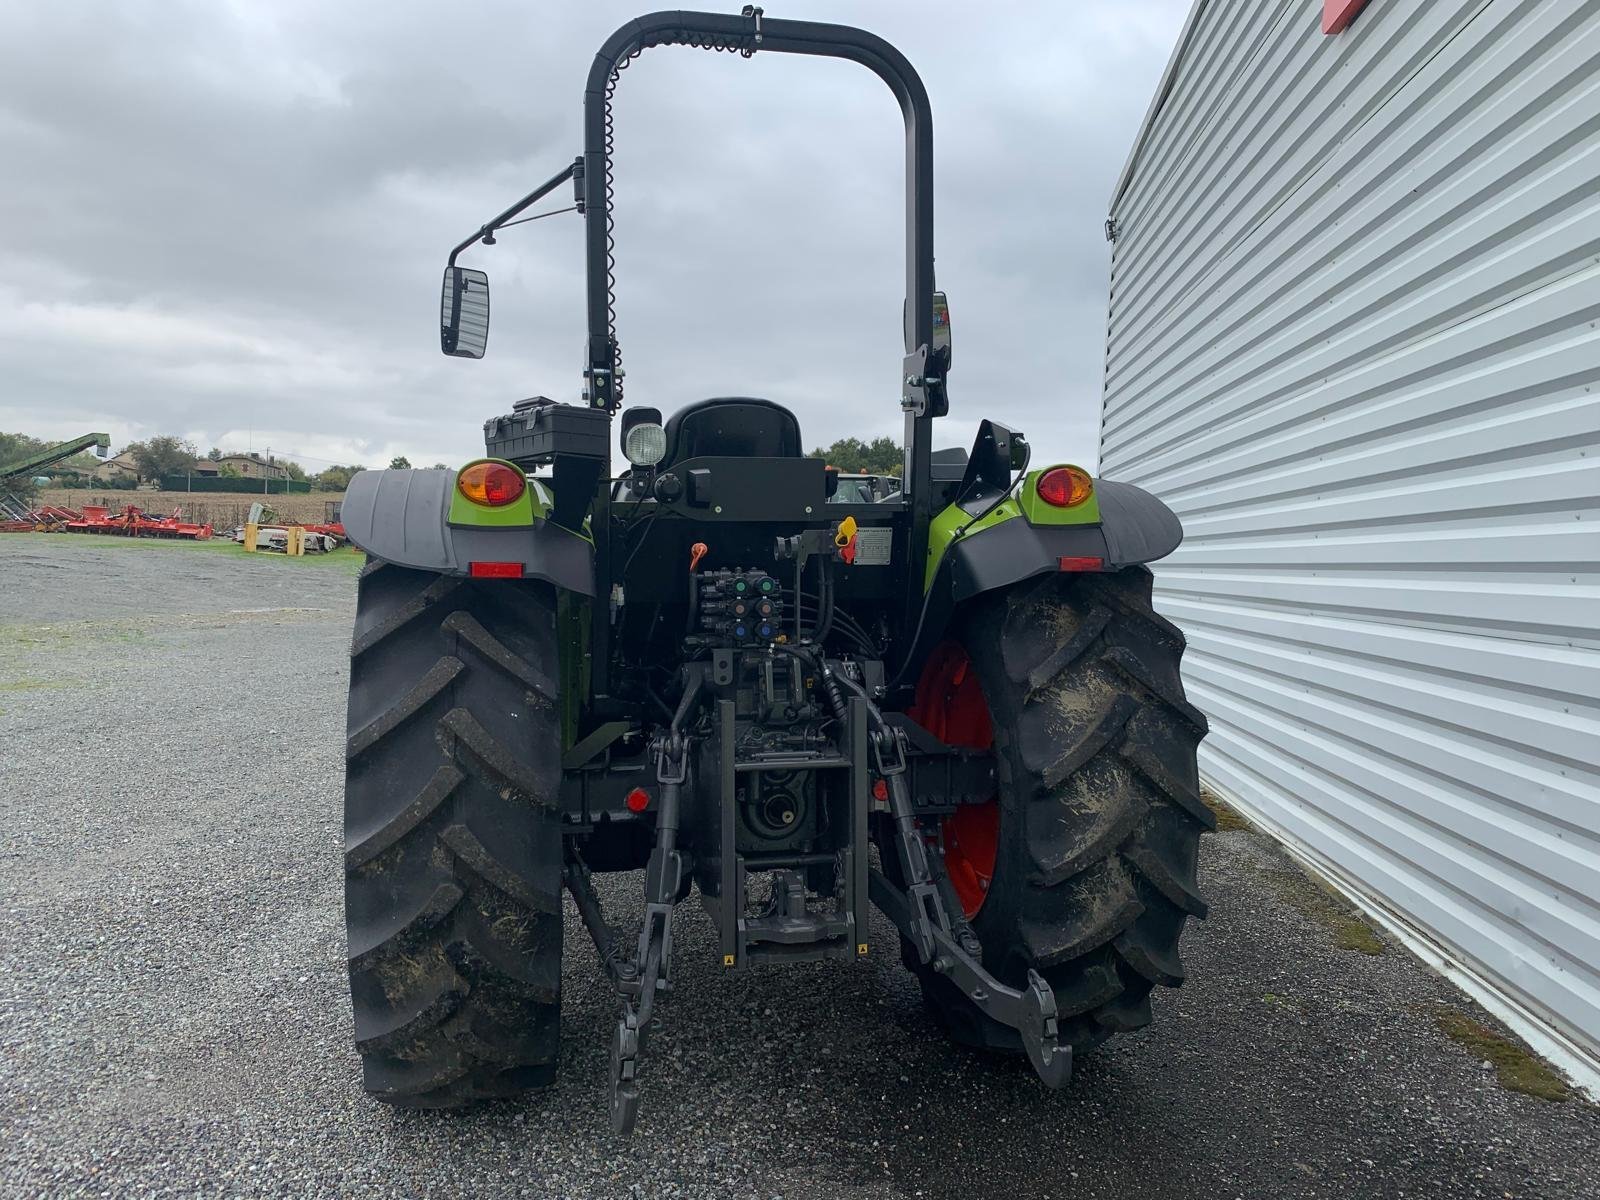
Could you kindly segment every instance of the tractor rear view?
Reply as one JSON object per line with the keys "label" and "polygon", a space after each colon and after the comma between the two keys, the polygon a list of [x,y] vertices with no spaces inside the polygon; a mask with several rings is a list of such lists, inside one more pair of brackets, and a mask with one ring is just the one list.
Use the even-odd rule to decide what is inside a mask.
{"label": "tractor rear view", "polygon": [[[715,923],[719,960],[729,972],[782,970],[787,963],[826,959],[849,971],[876,955],[868,909],[886,914],[937,1021],[960,1043],[1025,1058],[1048,1087],[1066,1082],[1075,1053],[1149,1022],[1152,989],[1182,982],[1179,939],[1187,919],[1206,914],[1195,881],[1198,835],[1212,820],[1199,795],[1194,751],[1206,728],[1179,681],[1183,635],[1152,610],[1148,567],[1179,544],[1179,523],[1154,497],[1064,463],[1036,465],[1022,433],[985,419],[970,450],[933,450],[934,422],[949,410],[950,323],[933,275],[931,111],[920,78],[889,43],[852,27],[772,20],[753,7],[736,16],[669,11],[627,23],[598,52],[586,87],[584,154],[454,248],[444,277],[440,339],[447,355],[481,358],[488,340],[489,281],[457,258],[569,182],[585,227],[589,330],[580,404],[531,398],[486,423],[486,455],[456,471],[369,471],[353,479],[342,514],[350,539],[367,551],[352,649],[346,804],[346,905],[355,1032],[368,1092],[396,1105],[446,1108],[548,1084],[558,1064],[564,893],[572,898],[618,998],[611,1043],[611,1122],[623,1132],[635,1123],[651,1025],[671,993],[675,907],[695,895]],[[840,489],[838,473],[805,454],[798,419],[783,406],[750,396],[707,399],[673,413],[626,406],[610,292],[610,101],[621,67],[656,45],[845,57],[879,74],[898,99],[907,131],[906,345],[895,369],[906,445],[901,489]],[[642,870],[642,909],[622,928],[603,910],[592,873]],[[627,466],[612,469],[612,422],[617,415]]]}

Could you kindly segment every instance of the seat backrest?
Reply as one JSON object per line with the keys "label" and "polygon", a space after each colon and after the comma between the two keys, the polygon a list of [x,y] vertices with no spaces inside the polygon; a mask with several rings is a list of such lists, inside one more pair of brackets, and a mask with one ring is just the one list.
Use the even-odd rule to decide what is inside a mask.
{"label": "seat backrest", "polygon": [[665,427],[667,450],[661,468],[695,457],[708,456],[781,457],[794,458],[803,456],[800,430],[797,419],[787,408],[766,399],[742,397],[708,399],[685,406],[670,417]]}

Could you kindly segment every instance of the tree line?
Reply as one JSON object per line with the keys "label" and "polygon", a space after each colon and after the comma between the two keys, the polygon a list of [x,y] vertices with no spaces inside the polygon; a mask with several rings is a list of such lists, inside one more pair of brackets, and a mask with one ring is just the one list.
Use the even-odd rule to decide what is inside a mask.
{"label": "tree line", "polygon": [[[820,458],[847,474],[901,475],[902,447],[894,437],[881,437],[868,441],[848,436],[811,452],[810,457]],[[163,435],[129,443],[119,452],[131,458],[138,480],[159,483],[166,477],[188,473],[200,455],[195,444],[176,436]],[[360,464],[334,464],[312,474],[292,459],[272,457],[261,460],[283,468],[290,479],[307,482],[319,490],[344,491],[354,475],[367,468]],[[0,433],[0,463],[46,448],[50,443],[24,434]],[[92,474],[101,461],[86,451],[52,466],[47,471]],[[226,456],[223,450],[213,446],[203,457],[219,464],[219,476],[243,478],[237,468],[220,462]],[[31,481],[18,478],[4,481],[8,490],[31,489]],[[403,456],[397,456],[389,461],[389,469],[408,469],[412,464]],[[440,462],[434,468],[446,469],[448,465]]]}
{"label": "tree line", "polygon": [[[137,482],[159,483],[168,476],[188,474],[200,457],[197,445],[178,436],[162,435],[125,444],[117,453],[130,457]],[[354,475],[368,468],[361,464],[332,464],[313,474],[293,459],[258,455],[264,463],[282,468],[289,479],[304,482],[319,490],[344,491]],[[0,432],[0,464],[48,448],[53,442],[23,434]],[[91,476],[102,462],[87,450],[45,468],[40,474]],[[244,478],[238,468],[221,460],[229,456],[219,447],[211,447],[203,457],[218,465],[218,475],[223,478]],[[31,478],[13,477],[3,481],[5,492],[31,496],[35,489]],[[388,464],[391,469],[409,468],[411,464],[404,456],[396,456]],[[436,463],[437,468],[446,468],[448,464]]]}
{"label": "tree line", "polygon": [[847,474],[868,474],[900,476],[903,469],[903,450],[901,444],[891,437],[880,437],[866,443],[856,437],[847,437],[838,440],[828,447],[814,449],[809,456],[824,459],[826,463]]}

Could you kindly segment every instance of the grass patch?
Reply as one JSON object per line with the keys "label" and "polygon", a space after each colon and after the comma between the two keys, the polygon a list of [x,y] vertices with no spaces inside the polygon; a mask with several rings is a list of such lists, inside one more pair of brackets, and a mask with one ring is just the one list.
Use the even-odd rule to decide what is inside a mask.
{"label": "grass patch", "polygon": [[[1330,886],[1290,861],[1282,869],[1268,869],[1266,875],[1281,897],[1292,907],[1328,930],[1338,948],[1375,956],[1386,953],[1386,945],[1376,931],[1344,897]],[[1209,788],[1201,786],[1201,798],[1215,817],[1217,832],[1260,832],[1253,825]]]}
{"label": "grass patch", "polygon": [[96,642],[111,641],[129,643],[148,641],[149,633],[131,622],[151,618],[127,618],[121,621],[66,621],[45,625],[16,626],[0,625],[0,648],[19,647],[41,647],[60,648],[83,643],[86,637]]}
{"label": "grass patch", "polygon": [[1386,946],[1376,931],[1342,896],[1322,881],[1291,865],[1282,870],[1272,871],[1270,875],[1282,898],[1298,911],[1328,930],[1338,948],[1373,956],[1385,954]]}
{"label": "grass patch", "polygon": [[1230,806],[1208,788],[1202,787],[1201,798],[1216,819],[1216,832],[1248,831],[1253,827]]}
{"label": "grass patch", "polygon": [[1435,1023],[1443,1033],[1480,1060],[1491,1064],[1501,1085],[1505,1088],[1552,1102],[1566,1101],[1573,1093],[1563,1078],[1520,1042],[1487,1026],[1459,1011],[1447,1009],[1436,1014]]}
{"label": "grass patch", "polygon": [[53,534],[34,533],[9,535],[8,545],[14,543],[25,549],[49,546],[73,546],[84,548],[179,552],[284,564],[294,569],[315,567],[341,569],[353,574],[358,572],[365,560],[362,553],[346,544],[333,552],[296,557],[270,552],[246,552],[241,544],[221,538],[198,540],[63,533]]}
{"label": "grass patch", "polygon": [[64,682],[56,680],[48,680],[31,677],[23,677],[12,680],[0,680],[0,693],[17,693],[61,689],[67,687]]}

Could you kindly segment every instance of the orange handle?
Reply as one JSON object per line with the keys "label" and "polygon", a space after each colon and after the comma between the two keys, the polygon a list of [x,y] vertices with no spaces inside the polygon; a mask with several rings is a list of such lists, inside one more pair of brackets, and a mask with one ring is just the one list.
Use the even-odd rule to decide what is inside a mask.
{"label": "orange handle", "polygon": [[708,551],[707,543],[697,542],[692,545],[689,569],[692,572],[696,570],[701,560]]}

